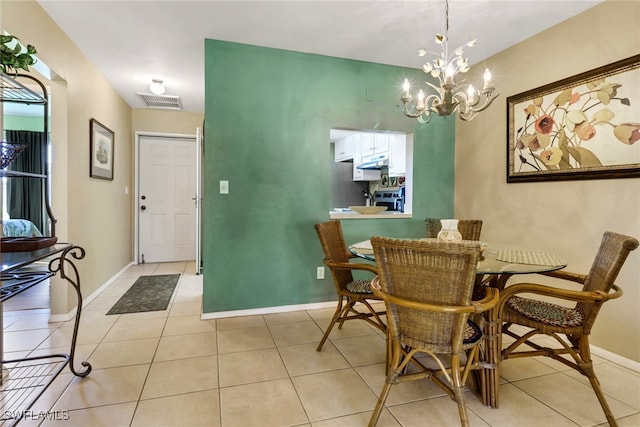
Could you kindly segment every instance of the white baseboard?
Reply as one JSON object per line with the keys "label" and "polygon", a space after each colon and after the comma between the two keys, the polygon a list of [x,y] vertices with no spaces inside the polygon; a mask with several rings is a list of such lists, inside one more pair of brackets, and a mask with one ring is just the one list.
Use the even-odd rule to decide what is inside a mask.
{"label": "white baseboard", "polygon": [[106,282],[87,297],[83,297],[83,307],[92,301],[105,290],[113,283],[121,277],[134,263],[130,262]]}
{"label": "white baseboard", "polygon": [[50,315],[49,318],[48,322],[51,323],[62,322],[66,322],[72,320],[74,317],[76,312],[75,307],[72,311],[66,314],[60,314]]}
{"label": "white baseboard", "polygon": [[[131,262],[123,268],[87,297],[83,297],[83,307],[90,303],[92,301],[105,290],[123,274],[128,269],[135,263]],[[50,315],[49,320],[50,323],[55,322],[65,322],[71,320],[75,317],[76,311],[76,306],[69,313],[63,314],[54,314]]]}
{"label": "white baseboard", "polygon": [[259,315],[279,313],[306,310],[326,308],[335,308],[337,304],[337,301],[332,301],[328,302],[314,303],[306,304],[270,307],[251,309],[219,312],[207,313],[203,313],[201,317],[202,320],[223,318],[254,315]]}
{"label": "white baseboard", "polygon": [[634,371],[640,373],[640,363],[630,359],[621,356],[617,354],[613,353],[601,348],[591,345],[590,347],[592,354],[607,360],[611,362]]}

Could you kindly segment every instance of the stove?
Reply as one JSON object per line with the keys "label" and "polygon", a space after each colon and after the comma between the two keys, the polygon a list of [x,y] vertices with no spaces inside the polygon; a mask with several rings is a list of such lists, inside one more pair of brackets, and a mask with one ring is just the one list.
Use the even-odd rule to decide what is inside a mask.
{"label": "stove", "polygon": [[397,211],[404,212],[404,187],[400,187],[396,189],[390,189],[378,191],[374,192],[373,199],[376,206],[387,206],[387,211]]}

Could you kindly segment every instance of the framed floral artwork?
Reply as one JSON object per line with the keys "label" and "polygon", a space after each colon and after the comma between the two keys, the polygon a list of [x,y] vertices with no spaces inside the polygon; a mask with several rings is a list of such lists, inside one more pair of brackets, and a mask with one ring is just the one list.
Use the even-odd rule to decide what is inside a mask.
{"label": "framed floral artwork", "polygon": [[114,132],[93,118],[90,121],[90,177],[107,180],[113,180],[114,175]]}
{"label": "framed floral artwork", "polygon": [[507,98],[508,137],[507,146],[507,183],[517,182],[640,177],[640,54],[557,82],[511,96]]}

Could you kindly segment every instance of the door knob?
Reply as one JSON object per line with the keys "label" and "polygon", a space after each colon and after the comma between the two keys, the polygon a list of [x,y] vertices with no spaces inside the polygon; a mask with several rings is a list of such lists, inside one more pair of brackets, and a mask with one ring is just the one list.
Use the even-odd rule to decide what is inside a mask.
{"label": "door knob", "polygon": [[143,204],[141,207],[141,211],[142,209],[144,211],[146,208],[145,204],[144,206]]}

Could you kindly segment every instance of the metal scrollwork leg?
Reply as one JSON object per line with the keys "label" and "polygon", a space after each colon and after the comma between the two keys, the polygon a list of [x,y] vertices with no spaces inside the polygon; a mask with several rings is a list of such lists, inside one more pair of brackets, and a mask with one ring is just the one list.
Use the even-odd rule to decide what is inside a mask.
{"label": "metal scrollwork leg", "polygon": [[69,367],[73,374],[80,377],[85,377],[91,372],[92,368],[91,364],[85,361],[80,363],[85,369],[76,371],[74,360],[78,332],[83,301],[80,286],[80,277],[77,268],[71,259],[79,260],[84,258],[85,254],[85,250],[79,246],[72,246],[62,251],[59,256],[51,260],[49,264],[49,270],[54,273],[59,274],[61,278],[65,280],[72,285],[76,293],[77,299],[77,307],[71,345],[69,356]]}

